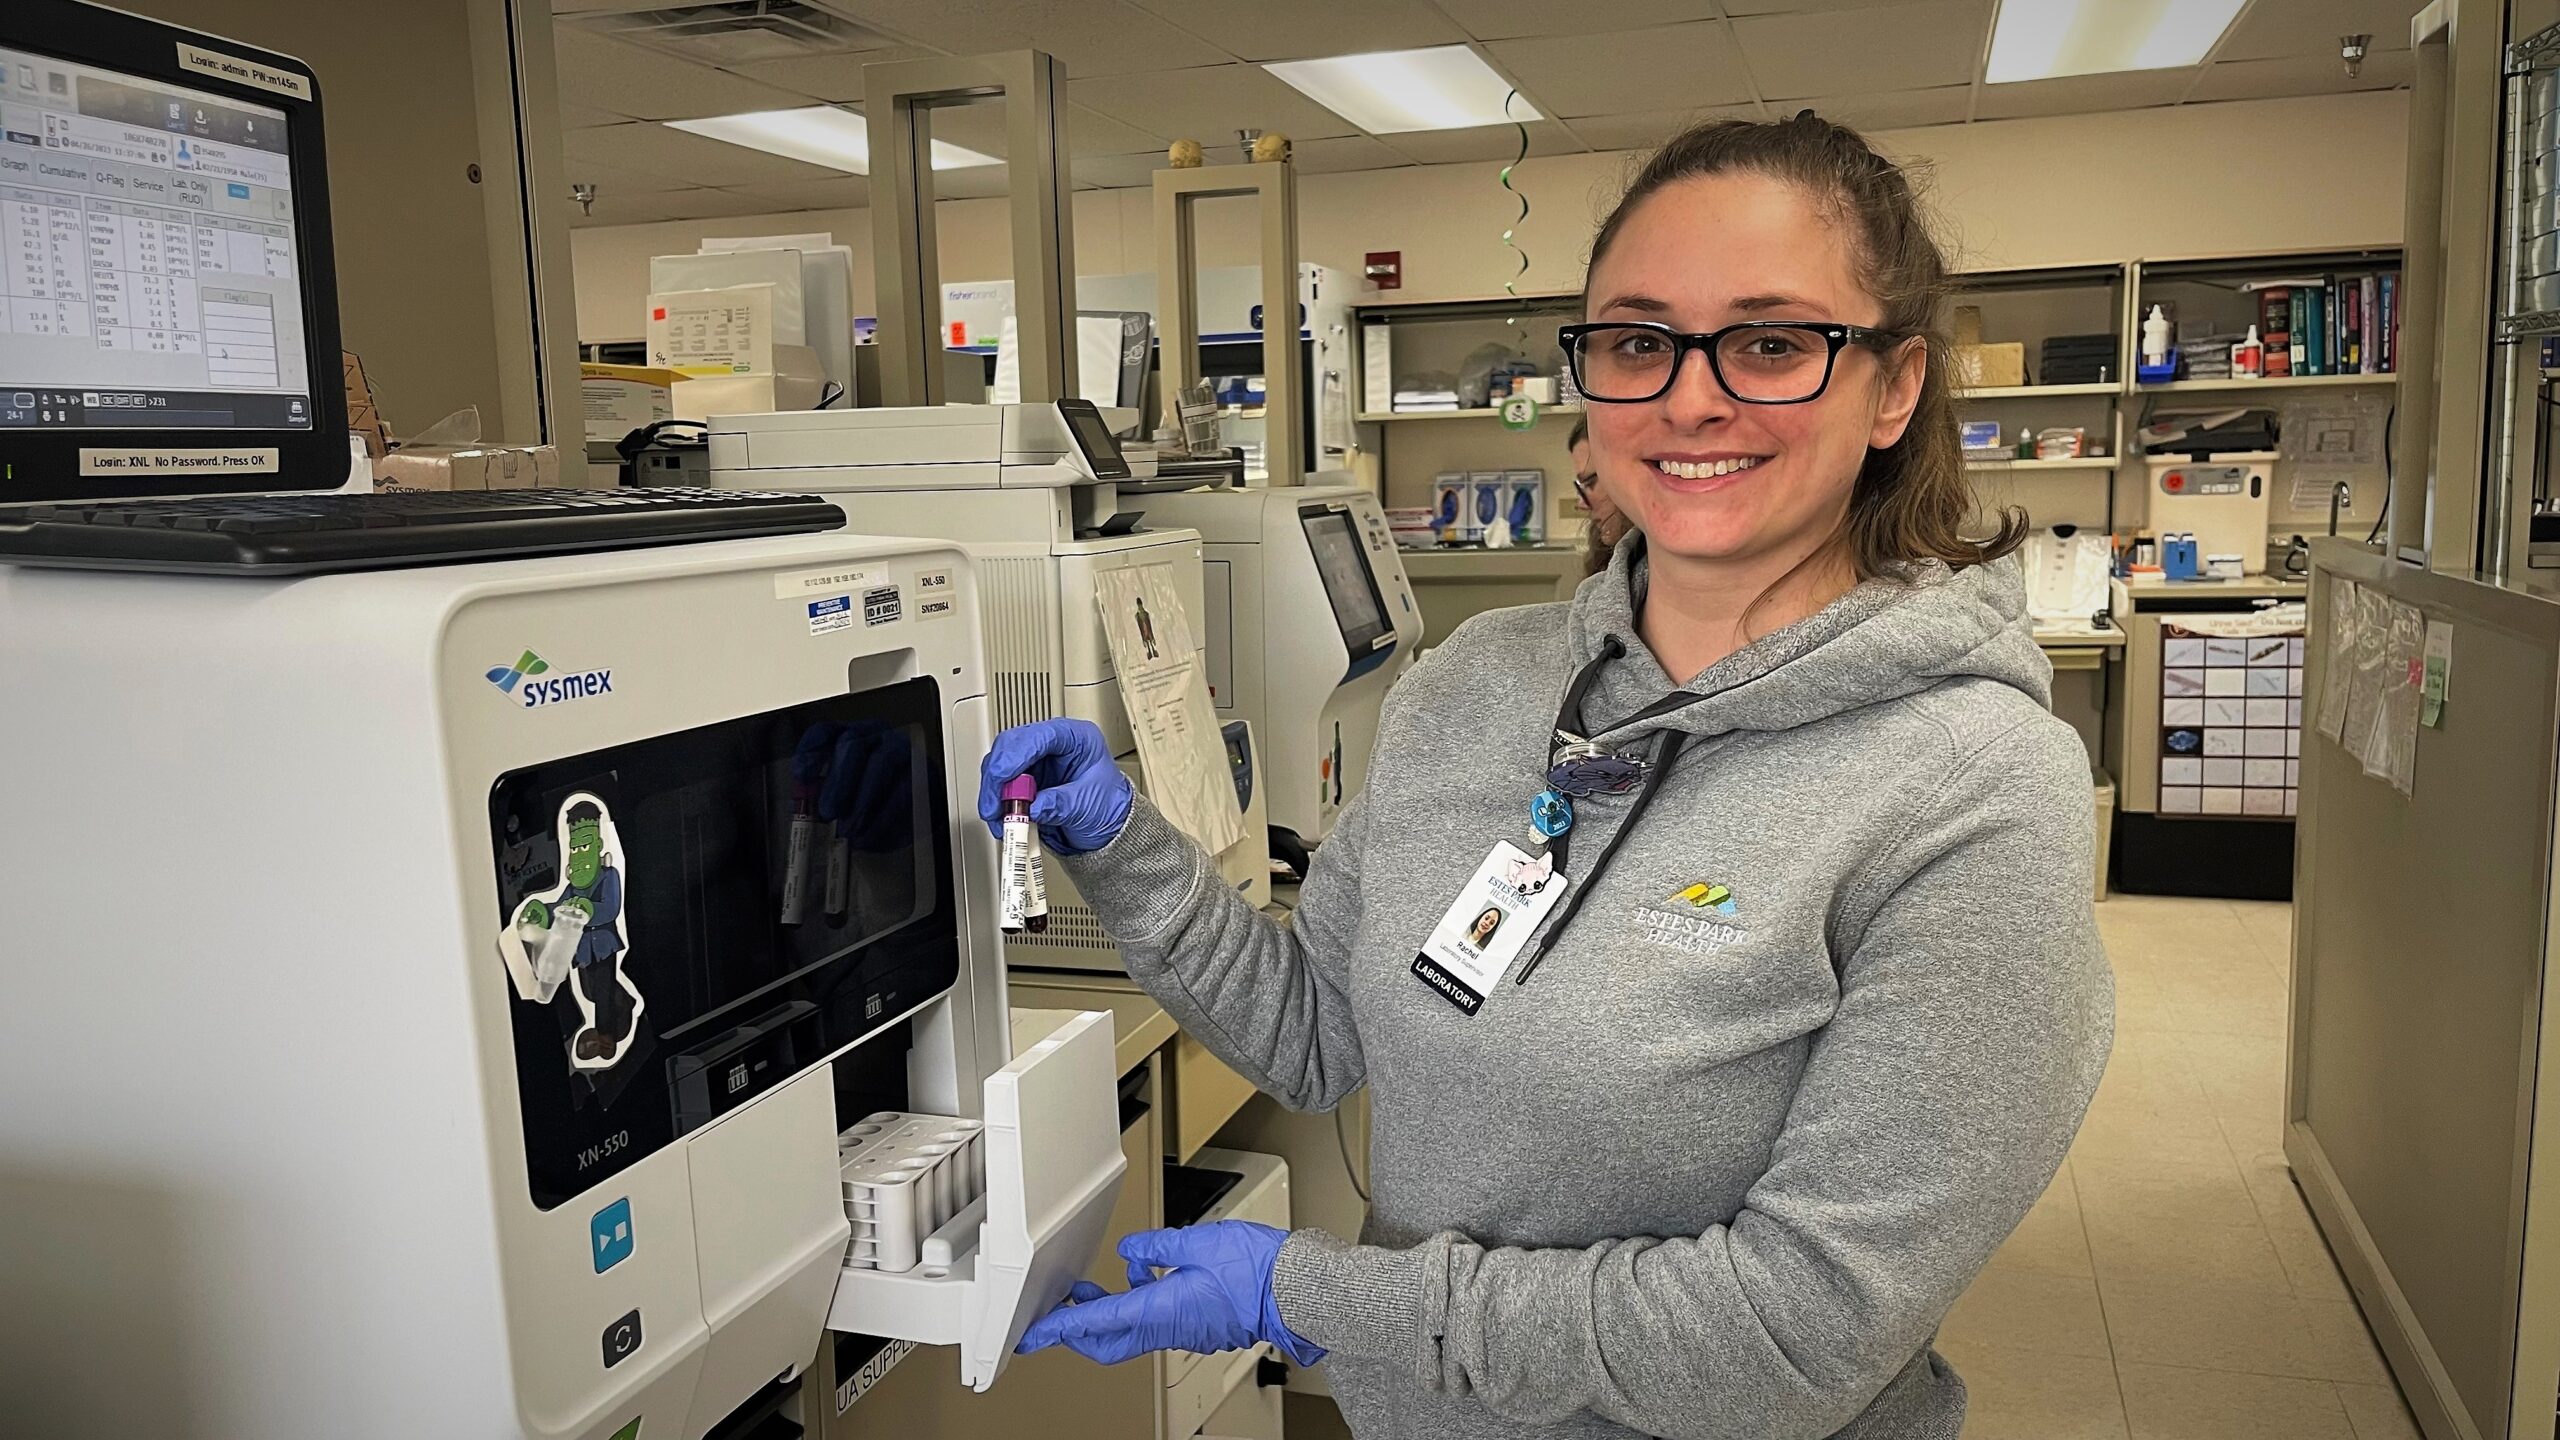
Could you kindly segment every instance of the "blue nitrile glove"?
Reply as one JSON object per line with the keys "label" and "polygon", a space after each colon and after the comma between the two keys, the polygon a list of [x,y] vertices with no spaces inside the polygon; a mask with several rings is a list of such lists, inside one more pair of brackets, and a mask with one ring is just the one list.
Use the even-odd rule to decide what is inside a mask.
{"label": "blue nitrile glove", "polygon": [[982,766],[979,813],[992,832],[1001,838],[1001,788],[1009,781],[1027,772],[1041,787],[1029,810],[1047,849],[1068,857],[1097,851],[1109,845],[1128,820],[1133,788],[1116,764],[1097,725],[1082,720],[1054,719],[1014,727],[998,734]]}
{"label": "blue nitrile glove", "polygon": [[1187,1227],[1134,1233],[1122,1239],[1117,1251],[1128,1263],[1131,1290],[1115,1295],[1090,1282],[1078,1281],[1064,1303],[1030,1325],[1017,1351],[1026,1354],[1063,1344],[1097,1363],[1116,1364],[1154,1351],[1179,1350],[1203,1354],[1242,1349],[1267,1340],[1298,1366],[1313,1365],[1327,1352],[1290,1331],[1281,1320],[1272,1287],[1272,1270],[1287,1232],[1251,1222],[1228,1220]]}

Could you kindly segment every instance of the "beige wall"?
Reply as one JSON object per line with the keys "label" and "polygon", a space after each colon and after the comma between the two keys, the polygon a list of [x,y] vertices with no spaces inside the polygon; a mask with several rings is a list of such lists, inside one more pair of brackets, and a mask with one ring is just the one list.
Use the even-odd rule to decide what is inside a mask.
{"label": "beige wall", "polygon": [[395,433],[411,433],[463,405],[479,405],[494,429],[506,409],[508,364],[522,371],[523,334],[512,335],[502,356],[485,191],[465,173],[478,160],[492,177],[513,173],[511,138],[500,135],[485,158],[474,75],[474,10],[491,10],[500,0],[413,0],[365,6],[361,22],[314,23],[313,7],[301,0],[116,0],[125,8],[298,57],[319,77],[325,115],[343,344],[361,356]]}
{"label": "beige wall", "polygon": [[[1888,149],[1931,162],[1938,205],[1963,266],[1978,268],[2275,249],[2394,244],[2400,240],[2407,95],[2382,92],[1976,124],[1880,133]],[[1515,211],[1489,163],[1301,177],[1301,258],[1356,273],[1365,250],[1402,250],[1409,298],[1496,294],[1516,263],[1498,238]],[[857,251],[857,310],[870,313],[869,215],[858,210],[577,230],[572,237],[581,339],[637,338],[649,256],[690,251],[700,237],[827,229]],[[1519,238],[1532,263],[1522,288],[1576,287],[1591,231],[1638,158],[1624,152],[1530,159],[1515,176],[1533,205]],[[1078,271],[1089,275],[1154,269],[1151,190],[1081,191],[1075,204]],[[950,280],[999,278],[1009,273],[1001,200],[945,201],[939,222],[943,274]],[[1250,218],[1239,205],[1202,216],[1204,264],[1249,263],[1253,258]]]}

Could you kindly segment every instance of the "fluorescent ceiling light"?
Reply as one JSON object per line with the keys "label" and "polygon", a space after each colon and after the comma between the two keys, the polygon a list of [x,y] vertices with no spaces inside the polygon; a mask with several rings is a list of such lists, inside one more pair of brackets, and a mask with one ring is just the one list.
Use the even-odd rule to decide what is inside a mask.
{"label": "fluorescent ceiling light", "polygon": [[1466,45],[1436,47],[1267,64],[1262,68],[1372,135],[1472,127],[1543,118],[1525,97],[1510,98],[1509,114],[1504,109],[1513,87]]}
{"label": "fluorescent ceiling light", "polygon": [[1995,84],[2094,73],[2184,67],[2201,63],[2242,8],[2246,0],[2001,0],[1984,79]]}
{"label": "fluorescent ceiling light", "polygon": [[[871,164],[864,116],[832,105],[797,109],[759,112],[664,122],[671,128],[857,175],[868,175]],[[938,171],[1002,163],[993,157],[938,140],[932,143],[932,168]]]}

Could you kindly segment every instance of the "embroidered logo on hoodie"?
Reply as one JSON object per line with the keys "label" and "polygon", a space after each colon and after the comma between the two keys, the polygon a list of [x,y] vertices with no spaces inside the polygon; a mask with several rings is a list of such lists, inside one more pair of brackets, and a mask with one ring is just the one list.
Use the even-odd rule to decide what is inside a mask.
{"label": "embroidered logo on hoodie", "polygon": [[1748,932],[1733,920],[1739,911],[1728,886],[1700,881],[1681,890],[1662,902],[1638,907],[1635,917],[1649,943],[1686,954],[1709,954],[1744,940]]}
{"label": "embroidered logo on hoodie", "polygon": [[1699,881],[1678,892],[1673,898],[1675,902],[1684,902],[1694,908],[1709,909],[1720,915],[1733,916],[1739,912],[1728,886]]}

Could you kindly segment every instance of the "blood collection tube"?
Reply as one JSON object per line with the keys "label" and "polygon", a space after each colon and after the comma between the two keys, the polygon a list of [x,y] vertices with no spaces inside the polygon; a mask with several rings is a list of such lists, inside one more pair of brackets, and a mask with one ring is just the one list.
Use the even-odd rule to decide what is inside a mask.
{"label": "blood collection tube", "polygon": [[1032,776],[1024,775],[1007,782],[1002,791],[1002,893],[1000,905],[1000,927],[1007,933],[1042,933],[1047,929],[1048,911],[1038,832],[1029,815],[1038,787]]}

